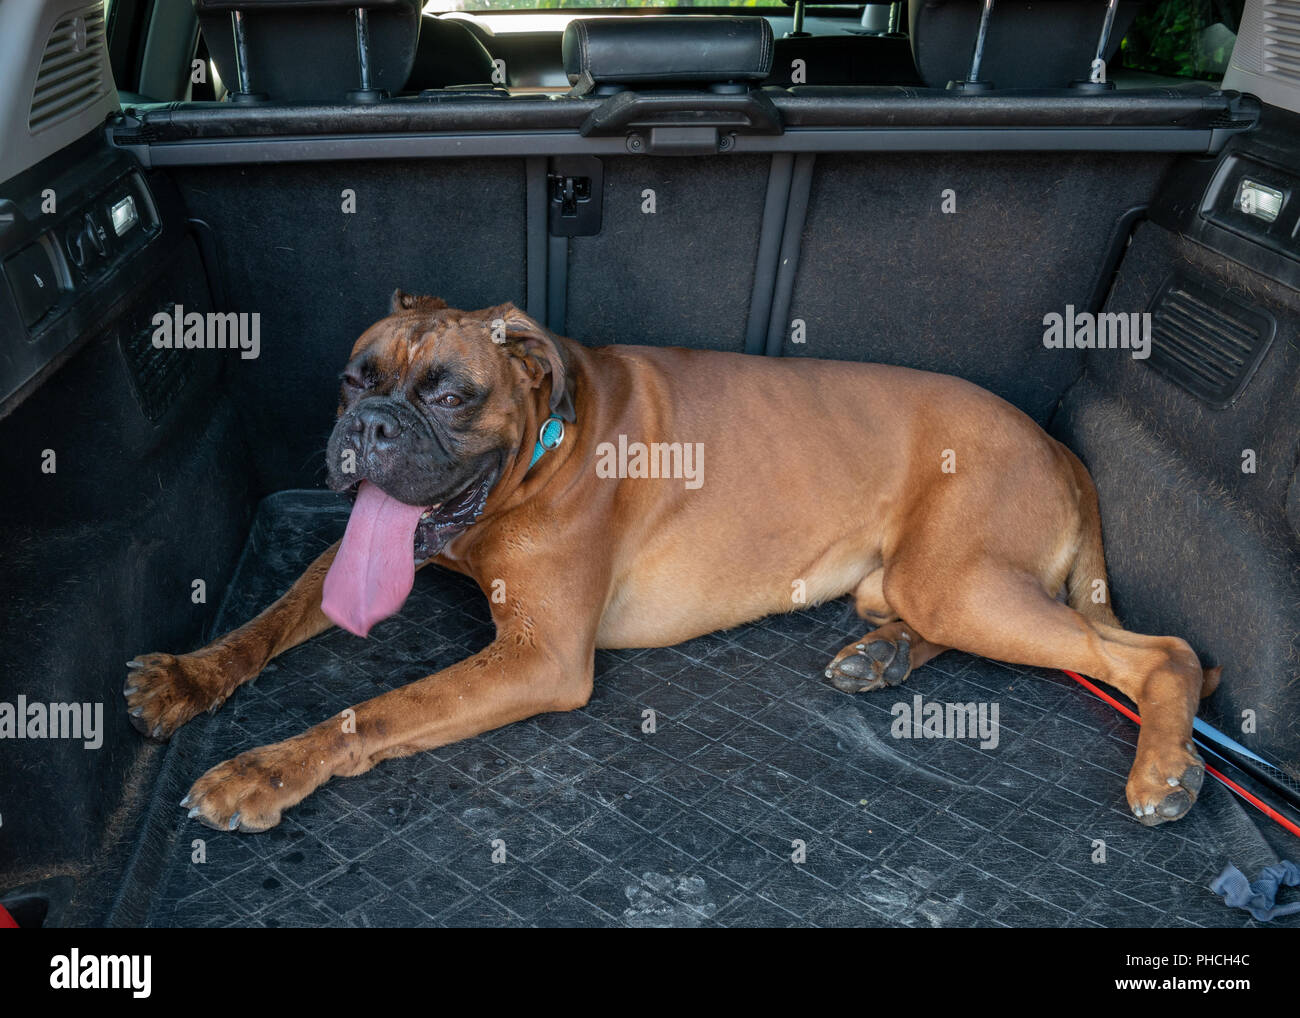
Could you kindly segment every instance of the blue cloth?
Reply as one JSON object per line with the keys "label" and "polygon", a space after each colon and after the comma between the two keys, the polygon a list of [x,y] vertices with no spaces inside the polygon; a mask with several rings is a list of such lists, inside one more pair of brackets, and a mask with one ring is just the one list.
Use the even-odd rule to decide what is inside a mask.
{"label": "blue cloth", "polygon": [[1212,891],[1223,898],[1227,906],[1247,909],[1256,920],[1266,921],[1300,912],[1300,901],[1278,906],[1274,902],[1281,886],[1300,886],[1300,865],[1283,859],[1279,864],[1265,867],[1253,882],[1249,882],[1243,873],[1230,863],[1209,887]]}

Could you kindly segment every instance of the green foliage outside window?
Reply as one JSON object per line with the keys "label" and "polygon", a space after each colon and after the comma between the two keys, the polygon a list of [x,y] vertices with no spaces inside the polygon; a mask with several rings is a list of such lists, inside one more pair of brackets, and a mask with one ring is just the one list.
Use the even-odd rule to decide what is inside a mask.
{"label": "green foliage outside window", "polygon": [[1123,43],[1122,54],[1124,67],[1158,74],[1207,80],[1219,80],[1226,69],[1245,0],[1157,0],[1147,3],[1135,19]]}

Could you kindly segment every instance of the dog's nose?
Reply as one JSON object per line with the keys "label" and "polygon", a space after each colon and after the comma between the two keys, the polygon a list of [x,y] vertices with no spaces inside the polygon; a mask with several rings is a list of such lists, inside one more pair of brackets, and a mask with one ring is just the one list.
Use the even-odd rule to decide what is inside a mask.
{"label": "dog's nose", "polygon": [[357,412],[354,420],[353,429],[360,437],[362,449],[383,452],[390,449],[401,432],[401,423],[395,415],[381,406],[361,407]]}

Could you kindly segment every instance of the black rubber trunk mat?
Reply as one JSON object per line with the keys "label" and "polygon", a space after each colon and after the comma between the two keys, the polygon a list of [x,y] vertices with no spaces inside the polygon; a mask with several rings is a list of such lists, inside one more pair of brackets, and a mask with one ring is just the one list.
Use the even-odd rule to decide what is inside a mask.
{"label": "black rubber trunk mat", "polygon": [[[330,782],[263,835],[225,834],[188,819],[178,800],[207,768],[250,747],[286,738],[344,708],[445,666],[485,645],[493,635],[485,598],[467,579],[431,567],[421,572],[405,609],[362,640],[336,630],[282,656],[215,714],[197,719],[175,736],[109,924],[201,926],[461,925],[744,926],[792,925],[1043,926],[1240,926],[1254,924],[1247,913],[1226,908],[1206,887],[1229,859],[1248,874],[1277,859],[1235,798],[1211,779],[1188,818],[1147,829],[1129,817],[1123,791],[1136,737],[1133,725],[1059,673],[1035,673],[950,652],[920,670],[898,689],[850,697],[823,684],[825,662],[865,629],[844,600],[706,637],[673,648],[598,653],[595,697],[579,712],[546,715],[428,753],[385,762],[364,776]],[[218,622],[223,629],[241,623],[273,600],[343,529],[348,509],[330,494],[285,491],[264,501]],[[912,708],[919,702],[998,705],[997,747],[981,748],[978,738],[894,738],[896,703]],[[655,732],[645,733],[646,711],[654,711]]]}

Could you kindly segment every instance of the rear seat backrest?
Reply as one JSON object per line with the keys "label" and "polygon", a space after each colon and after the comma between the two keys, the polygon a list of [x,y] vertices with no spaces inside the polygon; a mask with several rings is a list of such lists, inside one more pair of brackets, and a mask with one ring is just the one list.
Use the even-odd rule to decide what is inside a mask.
{"label": "rear seat backrest", "polygon": [[[690,346],[739,351],[743,350],[771,159],[754,155],[656,157],[652,155],[603,157],[602,228],[595,234],[550,239],[558,249],[550,272],[565,271],[569,282],[564,316],[551,325],[592,345],[611,342]],[[670,92],[686,96],[692,110],[701,114],[753,94],[771,71],[772,31],[765,17],[641,16],[574,20],[566,30],[563,46],[565,67],[575,95]],[[708,280],[709,300],[700,300],[701,280]]]}
{"label": "rear seat backrest", "polygon": [[[857,29],[851,34],[816,35],[801,31],[775,40],[772,73],[764,84],[781,87],[861,85],[918,86],[923,83],[917,73],[908,39],[903,31],[887,35],[864,34],[857,22],[847,22]],[[817,6],[863,7],[861,0],[818,0]],[[788,5],[797,6],[794,0],[785,0]],[[801,23],[796,10],[796,25]]]}
{"label": "rear seat backrest", "polygon": [[[776,39],[774,45],[775,53],[771,75],[765,84],[780,86],[895,85],[914,86],[922,84],[914,63],[907,36],[826,35]],[[803,60],[801,80],[794,80],[795,60]]]}
{"label": "rear seat backrest", "polygon": [[[1087,80],[1106,16],[1107,0],[996,0],[990,17],[979,77],[999,89],[1047,89],[1068,87],[1072,82]],[[951,82],[967,79],[983,6],[982,0],[909,0],[909,31],[914,61],[921,77],[930,88],[944,88]],[[1104,60],[1113,60],[1126,31],[1141,6],[1140,0],[1120,0]]]}
{"label": "rear seat backrest", "polygon": [[345,101],[361,82],[355,10],[364,6],[368,15],[370,88],[395,93],[404,87],[413,66],[420,31],[420,0],[193,0],[204,38],[224,84],[233,94],[239,90],[232,14],[238,10],[242,17],[247,54],[247,71],[252,92],[273,101]]}
{"label": "rear seat backrest", "polygon": [[[416,92],[428,89],[439,89],[461,85],[491,85],[494,67],[492,56],[472,30],[454,20],[425,15],[421,20],[420,35],[414,66],[406,85],[406,91]],[[500,84],[509,84],[508,80]]]}

